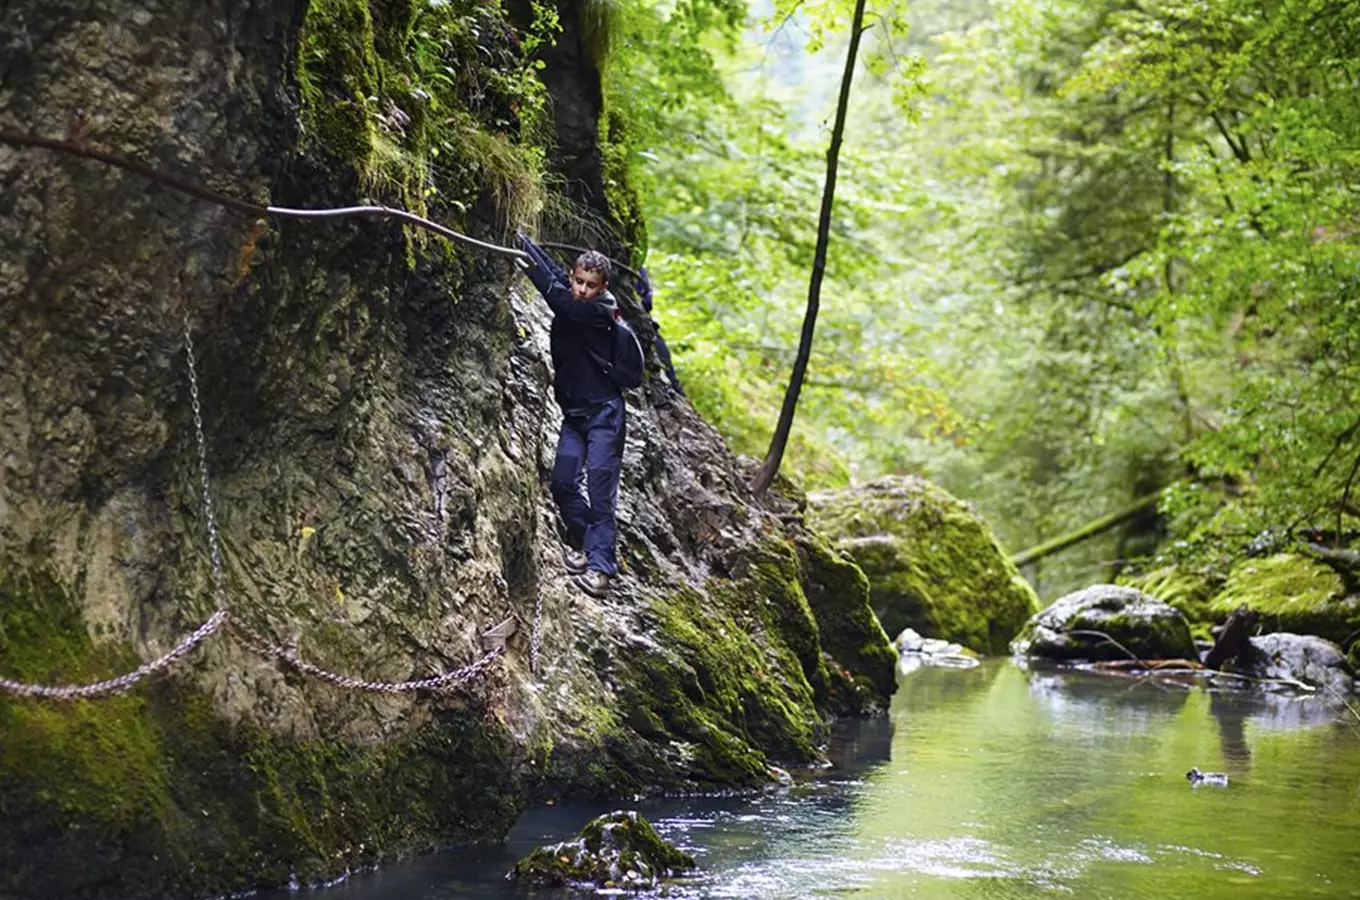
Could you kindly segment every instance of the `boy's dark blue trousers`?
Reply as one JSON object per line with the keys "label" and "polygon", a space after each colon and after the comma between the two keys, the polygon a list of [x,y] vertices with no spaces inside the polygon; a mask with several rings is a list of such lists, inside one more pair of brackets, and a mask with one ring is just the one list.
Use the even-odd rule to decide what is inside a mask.
{"label": "boy's dark blue trousers", "polygon": [[[572,544],[581,548],[588,558],[590,568],[612,576],[617,574],[615,552],[617,528],[615,515],[626,429],[626,405],[621,396],[594,405],[565,409],[550,485],[551,493],[566,523]],[[580,486],[584,470],[587,496],[582,496]]]}

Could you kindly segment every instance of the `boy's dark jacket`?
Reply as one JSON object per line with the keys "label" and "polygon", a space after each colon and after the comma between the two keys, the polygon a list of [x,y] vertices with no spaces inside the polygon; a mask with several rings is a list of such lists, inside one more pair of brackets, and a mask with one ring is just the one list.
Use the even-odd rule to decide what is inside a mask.
{"label": "boy's dark jacket", "polygon": [[547,254],[527,237],[521,236],[522,248],[534,260],[527,273],[553,312],[550,336],[550,347],[554,370],[554,393],[559,404],[565,411],[593,406],[621,395],[620,388],[605,374],[592,356],[591,350],[601,359],[611,359],[613,354],[613,329],[619,314],[615,298],[606,290],[596,301],[584,302],[575,299],[568,285],[567,274],[555,264]]}

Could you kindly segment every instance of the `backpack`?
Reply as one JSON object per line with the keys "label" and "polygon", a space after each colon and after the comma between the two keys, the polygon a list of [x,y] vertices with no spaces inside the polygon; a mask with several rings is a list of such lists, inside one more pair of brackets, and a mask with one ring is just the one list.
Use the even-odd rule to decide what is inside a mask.
{"label": "backpack", "polygon": [[621,318],[614,323],[611,336],[611,344],[612,360],[607,360],[591,348],[590,355],[606,376],[622,390],[634,389],[641,386],[643,380],[644,358],[640,344],[634,332]]}

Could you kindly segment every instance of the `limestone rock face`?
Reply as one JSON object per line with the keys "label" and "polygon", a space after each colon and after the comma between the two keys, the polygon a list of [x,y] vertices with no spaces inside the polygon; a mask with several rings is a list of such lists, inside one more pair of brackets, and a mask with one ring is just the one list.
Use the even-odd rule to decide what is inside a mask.
{"label": "limestone rock face", "polygon": [[[607,601],[595,602],[568,585],[547,485],[559,416],[552,399],[546,309],[505,259],[449,248],[380,219],[258,223],[95,161],[0,144],[0,677],[46,684],[106,679],[166,652],[213,610],[181,322],[191,325],[233,621],[325,668],[379,682],[426,678],[480,658],[480,632],[512,616],[521,623],[504,656],[468,685],[448,693],[365,693],[321,683],[221,632],[175,667],[121,696],[72,704],[0,696],[0,852],[0,895],[119,898],[212,896],[327,877],[454,839],[500,835],[533,798],[764,784],[770,762],[813,762],[831,716],[881,707],[891,687],[892,650],[869,610],[866,586],[777,497],[758,507],[720,437],[660,383],[631,394],[620,515],[623,576]],[[306,151],[298,98],[319,90],[333,119],[377,129],[343,77],[298,84],[299,62],[369,66],[385,41],[372,36],[415,6],[348,0],[81,0],[19,0],[0,6],[0,128],[78,139],[243,199],[294,207],[348,206],[366,198],[394,202],[353,160]],[[486,239],[504,235],[490,189],[454,225]],[[300,46],[305,17],[325,15],[350,44]],[[385,141],[400,143],[401,116],[381,107]],[[445,153],[449,171],[479,170]],[[539,622],[538,671],[529,636]]]}
{"label": "limestone rock face", "polygon": [[[1197,658],[1188,623],[1178,610],[1132,588],[1110,585],[1096,585],[1064,596],[1032,618],[1011,646],[1017,656],[1035,659],[1062,660],[1103,660],[1128,659],[1130,653],[1143,660],[1182,658],[1193,660]],[[1123,647],[1117,646],[1100,635],[1105,635]]]}
{"label": "limestone rock face", "polygon": [[915,477],[885,477],[856,488],[810,495],[813,525],[833,539],[835,546],[851,556],[869,579],[872,606],[889,635],[911,628],[926,636],[959,643],[981,653],[1000,654],[1038,606],[1037,596],[1000,547],[987,524],[963,502],[930,483]]}

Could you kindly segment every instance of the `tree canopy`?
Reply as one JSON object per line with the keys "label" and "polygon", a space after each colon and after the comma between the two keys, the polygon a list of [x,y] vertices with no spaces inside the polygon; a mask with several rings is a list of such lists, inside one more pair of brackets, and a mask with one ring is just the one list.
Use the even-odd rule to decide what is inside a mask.
{"label": "tree canopy", "polygon": [[[1014,550],[1034,545],[1160,489],[1160,516],[1144,518],[1049,564],[1045,580],[1056,586],[1113,566],[1149,566],[1154,552],[1209,568],[1303,534],[1353,532],[1360,509],[1360,221],[1360,1],[1142,0],[1136,4],[1066,0],[931,0],[917,4],[869,3],[864,74],[851,101],[816,343],[790,450],[790,469],[810,486],[843,484],[885,472],[919,472],[977,504]],[[844,58],[848,1],[745,5],[735,0],[619,0],[610,6],[623,21],[607,61],[606,100],[632,125],[625,164],[650,222],[647,262],[658,283],[657,314],[692,398],[741,453],[764,452],[797,346],[839,64]]]}

